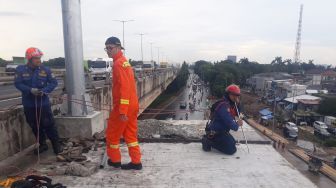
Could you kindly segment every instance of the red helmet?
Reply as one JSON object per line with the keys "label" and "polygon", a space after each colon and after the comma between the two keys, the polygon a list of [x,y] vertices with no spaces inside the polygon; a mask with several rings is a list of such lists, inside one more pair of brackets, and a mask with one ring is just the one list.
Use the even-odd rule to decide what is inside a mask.
{"label": "red helmet", "polygon": [[228,86],[225,91],[230,94],[237,95],[239,96],[240,94],[240,90],[239,86],[235,85],[236,84],[232,84]]}
{"label": "red helmet", "polygon": [[43,52],[37,48],[33,47],[31,47],[27,49],[25,55],[26,59],[29,60],[33,58],[34,57],[39,57],[43,56]]}

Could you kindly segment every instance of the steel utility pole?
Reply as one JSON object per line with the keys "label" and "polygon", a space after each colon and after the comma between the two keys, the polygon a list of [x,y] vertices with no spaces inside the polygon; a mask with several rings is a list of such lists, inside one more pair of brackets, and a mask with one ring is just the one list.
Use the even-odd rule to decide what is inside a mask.
{"label": "steel utility pole", "polygon": [[158,66],[160,63],[159,59],[160,51],[159,52],[160,47],[157,47],[158,60],[157,64],[158,62]]}
{"label": "steel utility pole", "polygon": [[124,30],[124,25],[126,22],[130,22],[135,20],[112,20],[114,21],[121,22],[123,26],[123,37],[122,41],[123,39],[123,44],[122,44],[124,48],[124,54],[126,54],[126,53],[125,50],[126,52],[125,48],[126,50],[125,45]]}
{"label": "steel utility pole", "polygon": [[142,39],[143,35],[146,35],[146,33],[141,33],[137,34],[140,35],[141,41],[141,59],[143,64],[143,43],[142,41],[143,37]]}
{"label": "steel utility pole", "polygon": [[150,43],[151,51],[151,62],[153,62],[153,55],[152,46],[153,42]]}
{"label": "steel utility pole", "polygon": [[294,63],[298,63],[300,59],[300,54],[301,42],[301,38],[302,22],[302,18],[303,8],[303,4],[301,4],[300,9],[299,21],[298,26],[297,36],[295,46]]}
{"label": "steel utility pole", "polygon": [[66,81],[65,85],[67,94],[69,99],[68,104],[68,115],[73,116],[86,116],[88,113],[85,103],[79,104],[70,102],[74,99],[77,100],[84,100],[85,96],[85,83],[84,79],[83,56],[82,28],[81,19],[81,13],[80,0],[61,0],[62,7],[63,29],[64,42],[66,73]]}

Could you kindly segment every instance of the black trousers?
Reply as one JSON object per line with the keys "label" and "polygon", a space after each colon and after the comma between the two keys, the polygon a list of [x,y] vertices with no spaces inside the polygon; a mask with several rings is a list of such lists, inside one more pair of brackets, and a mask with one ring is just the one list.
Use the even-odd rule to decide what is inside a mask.
{"label": "black trousers", "polygon": [[40,114],[40,107],[37,107],[37,111],[35,107],[24,107],[24,111],[26,118],[27,123],[28,123],[32,130],[36,138],[37,138],[38,129],[37,126],[37,121],[40,117],[39,134],[39,143],[41,144],[45,144],[46,142],[46,136],[53,142],[58,142],[59,138],[59,136],[57,130],[55,126],[54,118],[52,113],[50,105],[44,105],[46,106],[41,106],[41,117]]}
{"label": "black trousers", "polygon": [[214,138],[210,139],[211,141],[211,146],[216,149],[223,153],[230,155],[232,155],[237,151],[236,146],[236,142],[232,135],[229,133],[222,133],[214,136]]}

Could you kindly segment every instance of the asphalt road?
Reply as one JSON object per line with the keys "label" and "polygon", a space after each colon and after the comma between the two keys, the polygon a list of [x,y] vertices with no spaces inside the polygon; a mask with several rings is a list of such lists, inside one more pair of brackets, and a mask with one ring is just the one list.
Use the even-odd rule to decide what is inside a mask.
{"label": "asphalt road", "polygon": [[[160,113],[164,113],[166,112],[170,114],[161,114],[156,116],[156,119],[167,119],[171,118],[175,120],[203,120],[204,118],[205,109],[206,111],[208,105],[206,101],[207,101],[207,96],[209,95],[209,91],[207,87],[203,84],[196,74],[190,74],[187,84],[187,85],[184,90],[177,98],[177,99],[164,110]],[[189,109],[190,104],[194,104],[194,98],[195,100],[195,110],[193,111]],[[193,90],[192,87],[193,83],[198,85],[197,90]],[[181,104],[184,104],[182,103],[186,103],[187,105],[185,109],[181,108]],[[194,93],[194,97],[192,97],[193,95]],[[189,97],[190,94],[190,99]]]}

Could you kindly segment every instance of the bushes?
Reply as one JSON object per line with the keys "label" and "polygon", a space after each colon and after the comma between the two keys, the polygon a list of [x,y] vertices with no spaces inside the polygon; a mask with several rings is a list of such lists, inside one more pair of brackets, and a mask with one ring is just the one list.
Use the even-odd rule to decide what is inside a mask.
{"label": "bushes", "polygon": [[329,147],[336,147],[336,138],[331,138],[327,139],[324,143],[324,146]]}

